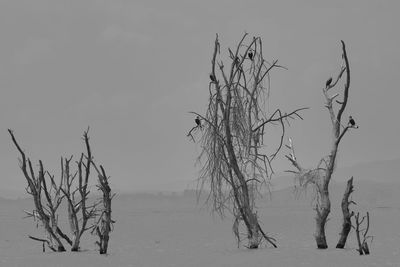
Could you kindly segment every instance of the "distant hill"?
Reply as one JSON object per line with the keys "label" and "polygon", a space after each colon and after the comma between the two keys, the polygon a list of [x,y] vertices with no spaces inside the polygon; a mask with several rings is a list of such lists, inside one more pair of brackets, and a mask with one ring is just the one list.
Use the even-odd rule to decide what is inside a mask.
{"label": "distant hill", "polygon": [[[395,184],[400,183],[400,159],[393,160],[377,161],[371,162],[358,164],[350,167],[340,168],[340,167],[334,172],[332,180],[334,182],[344,182],[353,176],[356,181],[370,181],[374,182]],[[273,190],[280,190],[287,187],[293,186],[293,174],[284,174],[278,175],[272,179]]]}
{"label": "distant hill", "polygon": [[387,183],[400,183],[400,159],[393,160],[377,161],[372,162],[359,164],[349,167],[343,168],[339,168],[335,174],[334,179],[338,181],[342,181],[347,180],[352,176],[358,180],[363,180]]}
{"label": "distant hill", "polygon": [[[357,180],[355,178],[354,183],[354,191],[351,198],[360,206],[367,206],[371,208],[394,208],[400,210],[400,183],[382,183],[378,182]],[[313,196],[313,192],[311,187],[304,191],[295,193],[293,186],[275,191],[273,191],[270,198],[266,198],[265,202],[269,205],[310,205]],[[337,208],[339,207],[344,192],[346,187],[346,182],[333,182],[330,186],[330,196],[332,204]]]}
{"label": "distant hill", "polygon": [[[358,164],[350,167],[336,169],[330,185],[330,193],[332,202],[340,203],[342,197],[345,189],[347,180],[353,175],[355,191],[352,198],[359,204],[378,208],[393,207],[400,210],[400,159],[390,160]],[[274,203],[305,202],[311,199],[312,191],[308,189],[307,196],[302,195],[299,199],[295,199],[294,188],[293,175],[283,175],[272,179],[273,189],[272,199]]]}

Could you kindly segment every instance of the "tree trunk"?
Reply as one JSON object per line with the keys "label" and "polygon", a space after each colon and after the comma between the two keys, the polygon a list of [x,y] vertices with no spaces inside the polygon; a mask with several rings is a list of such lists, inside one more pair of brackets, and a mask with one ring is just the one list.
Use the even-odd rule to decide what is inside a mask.
{"label": "tree trunk", "polygon": [[109,228],[108,230],[104,231],[103,238],[101,242],[101,244],[99,252],[101,254],[107,254],[109,238],[109,234],[110,230]]}
{"label": "tree trunk", "polygon": [[79,237],[75,237],[74,235],[73,243],[71,248],[72,249],[70,250],[74,252],[79,251],[80,242],[80,238]]}
{"label": "tree trunk", "polygon": [[365,241],[362,245],[362,249],[365,255],[369,255],[370,254],[368,245]]}
{"label": "tree trunk", "polygon": [[260,241],[260,237],[259,226],[258,222],[257,215],[256,213],[250,212],[249,221],[248,233],[249,247],[251,249],[256,249],[259,247]]}
{"label": "tree trunk", "polygon": [[363,251],[362,245],[360,237],[358,227],[359,229],[359,224],[357,224],[356,234],[357,240],[358,245],[359,249],[357,249],[359,253],[359,255],[363,255],[364,254]]}
{"label": "tree trunk", "polygon": [[340,236],[340,238],[336,246],[336,248],[338,248],[343,249],[346,243],[349,232],[350,234],[352,224],[351,223],[351,216],[352,218],[354,212],[350,213],[349,208],[349,203],[350,205],[349,198],[350,195],[353,191],[353,176],[352,178],[348,180],[347,185],[342,201],[341,206],[343,214],[343,219],[342,230]]}
{"label": "tree trunk", "polygon": [[111,193],[111,189],[108,182],[108,178],[103,168],[100,164],[100,171],[96,165],[92,162],[94,167],[98,173],[99,188],[103,194],[102,205],[103,203],[103,211],[100,217],[96,227],[94,228],[100,240],[95,243],[99,246],[99,254],[107,254],[109,238],[109,235],[112,229],[112,223],[114,223],[111,216],[112,209],[111,207],[111,203],[113,196]]}
{"label": "tree trunk", "polygon": [[320,201],[321,203],[316,207],[317,213],[316,218],[315,216],[316,222],[316,226],[315,239],[317,244],[317,248],[320,249],[324,249],[328,248],[325,232],[325,227],[329,213],[330,213],[330,203],[329,194],[328,190],[321,190],[320,193],[320,197],[321,197]]}
{"label": "tree trunk", "polygon": [[325,229],[326,219],[324,219],[321,217],[316,217],[316,228],[315,239],[317,244],[317,248],[320,249],[324,249],[328,248],[327,242],[326,240]]}
{"label": "tree trunk", "polygon": [[111,230],[111,225],[112,221],[111,216],[111,199],[108,197],[106,204],[106,210],[104,214],[104,222],[102,232],[102,238],[101,242],[100,251],[99,249],[100,254],[107,254],[109,238],[109,234]]}

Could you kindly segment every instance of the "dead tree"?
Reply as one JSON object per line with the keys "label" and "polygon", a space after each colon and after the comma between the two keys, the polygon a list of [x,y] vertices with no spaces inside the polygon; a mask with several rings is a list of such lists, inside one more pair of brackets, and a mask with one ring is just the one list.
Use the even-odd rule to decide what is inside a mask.
{"label": "dead tree", "polygon": [[93,225],[92,235],[95,231],[100,240],[95,242],[99,247],[100,254],[107,254],[110,231],[111,232],[113,228],[114,219],[113,221],[111,215],[112,210],[111,205],[112,200],[115,194],[111,194],[111,189],[108,182],[109,178],[106,174],[104,169],[102,165],[100,165],[100,170],[93,162],[93,165],[96,170],[98,174],[98,182],[97,187],[102,193],[102,201],[101,201],[103,208],[100,213],[97,223]]}
{"label": "dead tree", "polygon": [[[328,247],[325,234],[325,228],[331,205],[329,195],[329,184],[336,165],[336,158],[340,142],[349,129],[358,127],[352,118],[342,124],[344,113],[348,102],[350,83],[350,69],[344,41],[341,41],[342,47],[342,55],[343,63],[340,71],[336,79],[329,78],[322,90],[326,101],[325,105],[329,112],[332,127],[333,137],[331,151],[327,156],[322,158],[315,169],[306,169],[301,166],[294,153],[293,145],[290,140],[288,147],[291,152],[286,157],[296,169],[295,172],[301,187],[304,188],[311,184],[316,194],[315,202],[316,218],[316,225],[315,238],[318,248],[325,249]],[[330,93],[336,86],[341,79],[344,73],[346,73],[346,79],[344,83],[343,98],[341,101],[335,99],[341,94],[337,92],[331,95]]]}
{"label": "dead tree", "polygon": [[[366,216],[363,216],[360,220],[360,214],[358,211],[355,217],[355,226],[352,227],[356,230],[356,235],[359,249],[358,247],[357,251],[358,251],[360,255],[369,255],[370,253],[367,241],[368,239],[372,239],[372,236],[368,236],[369,226],[370,225],[369,218],[369,213],[368,211]],[[363,225],[362,224],[366,218],[366,225],[364,229],[359,228]],[[360,234],[361,234],[363,239],[361,241],[361,237]]]}
{"label": "dead tree", "polygon": [[[82,152],[80,159],[76,162],[78,170],[73,174],[70,173],[70,163],[72,159],[72,156],[68,159],[61,158],[61,180],[64,181],[60,188],[68,202],[68,216],[72,237],[72,244],[71,251],[79,251],[80,240],[85,231],[89,230],[94,226],[88,225],[88,221],[95,218],[97,211],[97,203],[94,203],[88,206],[88,197],[90,192],[88,189],[88,185],[90,173],[92,157],[89,140],[88,131],[85,131],[83,135],[83,139],[85,143],[86,151],[86,156]],[[74,189],[74,182],[76,177],[78,177],[78,183]]]}
{"label": "dead tree", "polygon": [[348,180],[347,185],[341,204],[342,211],[343,215],[343,219],[342,230],[340,234],[340,238],[336,246],[336,248],[338,248],[343,249],[346,243],[347,239],[352,227],[351,218],[354,214],[354,212],[349,210],[349,205],[351,204],[355,204],[355,202],[349,199],[350,196],[353,191],[353,177],[350,177],[352,178]]}
{"label": "dead tree", "polygon": [[[43,243],[47,243],[48,247],[52,250],[62,252],[66,250],[61,240],[63,237],[69,244],[71,241],[61,230],[58,225],[58,218],[57,211],[62,201],[63,197],[60,190],[60,186],[55,183],[54,177],[44,170],[43,164],[41,160],[39,160],[39,168],[38,175],[36,176],[30,159],[25,154],[17,142],[12,130],[8,129],[8,130],[13,142],[20,154],[20,167],[28,184],[26,190],[33,198],[35,209],[31,212],[26,212],[28,216],[33,218],[36,221],[41,223],[48,237],[45,239],[29,236],[32,239]],[[46,180],[45,175],[47,175],[50,185]]]}
{"label": "dead tree", "polygon": [[[211,70],[209,86],[209,97],[207,109],[204,115],[193,112],[202,123],[198,124],[189,131],[188,136],[194,141],[196,135],[200,135],[199,142],[202,150],[198,160],[202,166],[198,180],[199,189],[206,189],[210,192],[207,201],[212,206],[212,210],[223,216],[225,210],[229,210],[234,216],[234,233],[240,242],[239,224],[243,223],[246,230],[245,235],[248,241],[248,248],[258,248],[263,239],[275,247],[275,240],[267,235],[260,227],[255,202],[255,198],[260,187],[268,185],[270,176],[273,172],[271,164],[282,147],[286,124],[289,119],[301,118],[299,112],[305,108],[298,109],[288,113],[283,113],[279,108],[268,114],[266,106],[269,100],[269,82],[271,69],[282,68],[276,60],[270,63],[264,59],[261,37],[255,37],[247,41],[247,33],[242,38],[234,50],[228,49],[229,55],[224,59],[220,52],[220,43],[217,35],[215,41],[211,64]],[[269,126],[278,126],[281,130],[281,136],[277,141],[275,147],[269,146],[273,151],[268,154],[265,150],[264,137],[265,129]]]}

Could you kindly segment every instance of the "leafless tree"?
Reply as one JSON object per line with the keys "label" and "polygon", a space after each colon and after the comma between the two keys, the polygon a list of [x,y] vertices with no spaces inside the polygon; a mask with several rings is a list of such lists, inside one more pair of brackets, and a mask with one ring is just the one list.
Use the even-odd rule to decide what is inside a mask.
{"label": "leafless tree", "polygon": [[336,246],[336,248],[344,248],[345,245],[349,234],[352,227],[351,218],[354,214],[354,212],[349,210],[349,205],[351,204],[355,204],[355,202],[351,200],[349,200],[350,196],[353,191],[353,177],[350,177],[352,178],[348,180],[346,189],[342,200],[341,205],[343,216],[342,230],[340,234],[340,238]]}
{"label": "leafless tree", "polygon": [[[200,189],[206,189],[210,191],[207,201],[212,205],[212,210],[223,216],[225,211],[229,210],[234,215],[234,233],[240,243],[241,237],[239,226],[243,221],[246,231],[245,235],[248,241],[248,248],[258,248],[263,239],[275,247],[275,240],[264,232],[260,226],[255,201],[257,193],[261,186],[268,186],[270,176],[273,172],[271,163],[277,155],[282,146],[286,125],[290,119],[301,118],[299,112],[305,108],[298,109],[288,113],[283,113],[279,108],[270,113],[266,112],[269,99],[270,71],[276,68],[282,68],[276,60],[270,63],[264,59],[261,37],[247,38],[248,34],[244,35],[234,50],[228,49],[229,56],[221,55],[218,35],[216,36],[211,63],[208,106],[204,115],[194,112],[197,117],[196,125],[187,134],[194,142],[196,135],[200,135],[199,141],[202,150],[199,157],[199,161],[202,166],[198,180]],[[277,141],[275,147],[269,146],[273,151],[268,154],[265,150],[264,136],[266,128],[270,126],[281,127],[281,136]]]}
{"label": "leafless tree", "polygon": [[[32,217],[37,221],[41,222],[47,234],[47,239],[29,236],[32,240],[43,242],[43,252],[45,243],[54,251],[66,251],[61,241],[63,238],[71,247],[71,251],[79,251],[81,238],[84,232],[96,228],[95,219],[98,217],[105,218],[106,226],[108,219],[111,220],[111,202],[110,191],[103,167],[101,166],[102,173],[105,178],[99,176],[100,185],[100,189],[108,192],[104,198],[108,200],[103,209],[98,208],[99,202],[94,201],[89,204],[89,179],[92,166],[98,171],[97,167],[93,164],[93,158],[89,141],[88,130],[84,132],[83,139],[85,144],[86,152],[81,154],[79,161],[76,162],[77,170],[74,172],[71,171],[71,162],[73,157],[67,158],[61,158],[61,176],[60,181],[57,185],[54,177],[45,171],[42,163],[39,159],[39,172],[37,177],[35,176],[31,161],[20,147],[16,140],[12,131],[8,130],[14,143],[21,155],[20,166],[28,183],[27,192],[32,195],[35,206],[35,210],[31,212],[26,211],[28,217]],[[64,198],[67,200],[67,213],[72,235],[71,239],[65,234],[61,230],[58,225],[58,216],[57,212]],[[108,234],[107,230],[104,230],[103,236],[107,236],[106,246],[102,246],[103,251],[107,251]],[[89,223],[92,219],[94,223]]]}
{"label": "leafless tree", "polygon": [[[360,220],[360,214],[358,211],[355,217],[355,226],[352,227],[356,230],[356,235],[359,249],[358,247],[357,251],[358,251],[360,255],[366,255],[370,254],[369,248],[367,243],[368,239],[372,239],[373,237],[368,235],[369,228],[370,224],[369,216],[369,212],[368,211],[366,216],[363,216]],[[365,220],[366,226],[362,229],[360,228],[364,222]],[[361,241],[361,237],[360,234],[361,234],[363,239]]]}
{"label": "leafless tree", "polygon": [[[349,95],[350,81],[350,69],[344,41],[341,41],[342,47],[342,55],[343,63],[336,79],[329,78],[326,83],[323,92],[326,102],[326,108],[328,109],[332,125],[333,139],[331,150],[329,154],[321,159],[316,168],[312,169],[307,169],[302,167],[295,155],[293,145],[290,139],[288,146],[290,154],[285,156],[297,170],[295,172],[301,187],[304,188],[311,184],[316,194],[315,202],[316,218],[316,226],[315,237],[318,248],[323,249],[328,248],[325,233],[325,227],[330,211],[331,205],[329,195],[329,184],[336,165],[336,158],[340,142],[349,129],[358,128],[352,116],[343,126],[342,121],[342,117],[347,105]],[[338,91],[331,96],[330,91],[335,88],[345,72],[346,74],[346,79],[344,83],[343,98],[341,101],[335,99],[341,95]]]}
{"label": "leafless tree", "polygon": [[[72,244],[71,251],[79,251],[80,240],[84,232],[91,229],[94,225],[88,225],[88,221],[95,218],[97,211],[97,203],[87,204],[90,191],[88,189],[88,185],[90,173],[92,158],[91,150],[89,140],[88,131],[85,131],[83,135],[83,139],[85,143],[86,151],[86,156],[82,153],[78,162],[76,162],[77,166],[77,171],[73,174],[70,173],[70,163],[72,159],[72,155],[69,159],[65,158],[61,158],[61,179],[63,183],[60,188],[68,202],[68,217],[72,235]],[[78,177],[78,183],[74,189],[74,182],[76,177]]]}
{"label": "leafless tree", "polygon": [[[54,177],[44,170],[43,164],[41,160],[39,160],[39,170],[37,176],[36,176],[30,159],[25,154],[18,143],[14,135],[12,130],[8,129],[8,130],[13,142],[20,154],[20,167],[28,184],[26,190],[33,198],[35,209],[31,212],[26,212],[28,217],[32,217],[35,221],[40,222],[46,232],[47,238],[43,239],[31,236],[28,236],[34,240],[46,243],[51,250],[61,252],[66,250],[60,239],[64,238],[69,243],[71,244],[71,240],[62,232],[58,225],[58,216],[57,212],[63,198],[63,196],[60,190],[61,187],[55,183]],[[45,178],[46,175],[48,179]]]}
{"label": "leafless tree", "polygon": [[95,231],[100,240],[95,242],[99,247],[100,254],[107,254],[109,238],[109,235],[113,227],[114,220],[112,220],[111,213],[112,212],[111,205],[112,200],[115,194],[111,194],[111,189],[108,182],[109,178],[106,174],[104,169],[101,164],[99,169],[93,162],[93,165],[96,170],[98,174],[98,183],[97,187],[102,193],[102,200],[101,202],[103,206],[99,218],[92,231],[92,233]]}

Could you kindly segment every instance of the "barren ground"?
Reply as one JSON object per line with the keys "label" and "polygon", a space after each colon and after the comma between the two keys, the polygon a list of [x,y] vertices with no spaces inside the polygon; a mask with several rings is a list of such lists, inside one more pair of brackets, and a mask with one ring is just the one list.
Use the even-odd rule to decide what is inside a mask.
{"label": "barren ground", "polygon": [[[288,190],[274,194],[272,201],[265,199],[260,202],[259,212],[264,229],[278,240],[278,248],[264,248],[257,250],[238,249],[231,231],[231,219],[229,215],[222,221],[219,217],[212,216],[202,204],[197,204],[195,198],[179,196],[171,197],[127,195],[122,195],[115,199],[113,215],[117,222],[111,238],[108,257],[99,255],[94,244],[95,239],[88,235],[82,245],[83,251],[78,253],[64,252],[66,253],[42,252],[41,244],[27,238],[27,234],[41,234],[30,219],[23,219],[23,209],[31,209],[30,200],[0,200],[0,266],[97,266],[177,266],[181,267],[200,266],[254,266],[361,266],[400,266],[400,234],[398,230],[400,216],[400,197],[387,190],[374,196],[368,195],[357,208],[361,211],[369,210],[371,217],[371,234],[375,237],[370,247],[372,254],[368,256],[359,256],[355,249],[356,245],[354,231],[350,235],[346,250],[335,249],[341,224],[338,197],[334,197],[332,205],[333,211],[328,222],[327,230],[329,250],[316,250],[313,236],[314,216],[308,200],[302,198],[295,200]],[[387,195],[391,196],[385,206]]]}

